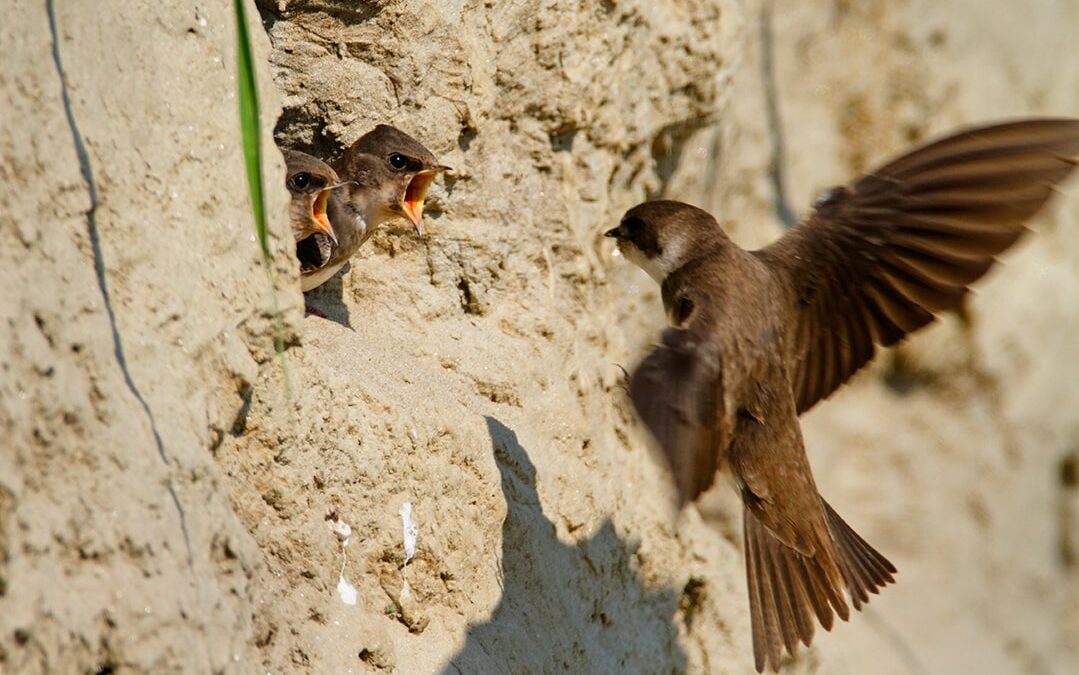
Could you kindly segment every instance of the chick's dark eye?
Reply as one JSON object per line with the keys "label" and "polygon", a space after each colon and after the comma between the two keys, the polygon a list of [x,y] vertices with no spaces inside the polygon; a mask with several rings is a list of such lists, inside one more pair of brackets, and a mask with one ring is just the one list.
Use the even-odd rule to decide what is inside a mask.
{"label": "chick's dark eye", "polygon": [[388,161],[392,168],[400,170],[405,168],[407,164],[407,160],[406,157],[398,153],[394,153],[389,157]]}
{"label": "chick's dark eye", "polygon": [[676,323],[680,326],[688,320],[692,314],[694,309],[694,303],[688,298],[683,296],[678,302],[676,310]]}
{"label": "chick's dark eye", "polygon": [[306,188],[310,184],[311,180],[310,173],[302,172],[293,176],[292,183],[295,189],[302,190]]}

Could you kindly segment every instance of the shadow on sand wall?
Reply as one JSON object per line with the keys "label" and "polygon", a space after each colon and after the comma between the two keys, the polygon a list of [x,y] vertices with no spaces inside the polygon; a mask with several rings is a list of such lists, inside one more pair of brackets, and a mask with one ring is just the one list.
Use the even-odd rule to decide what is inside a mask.
{"label": "shadow on sand wall", "polygon": [[[450,660],[442,674],[584,672],[654,673],[685,672],[687,659],[676,641],[678,631],[673,619],[681,595],[673,589],[648,590],[640,579],[634,554],[638,544],[620,539],[609,517],[592,536],[571,546],[557,539],[555,525],[544,515],[537,492],[535,468],[514,432],[493,417],[485,417],[508,509],[503,526],[502,574],[504,596],[488,622],[470,627],[463,649]],[[560,647],[572,643],[571,651]]]}

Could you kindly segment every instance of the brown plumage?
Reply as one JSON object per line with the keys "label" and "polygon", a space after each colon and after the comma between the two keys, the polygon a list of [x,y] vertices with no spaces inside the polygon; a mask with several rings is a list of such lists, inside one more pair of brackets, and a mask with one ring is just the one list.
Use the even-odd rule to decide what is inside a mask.
{"label": "brown plumage", "polygon": [[337,239],[327,215],[327,201],[331,191],[343,185],[335,171],[322,161],[308,154],[298,151],[283,149],[282,153],[286,162],[286,186],[291,195],[290,210],[290,223],[297,245],[297,251],[302,271],[309,271],[322,266],[329,257],[331,248]]}
{"label": "brown plumage", "polygon": [[380,125],[356,141],[335,165],[337,172],[349,185],[330,194],[328,208],[329,218],[338,239],[329,259],[321,268],[302,275],[301,289],[307,291],[319,286],[335,274],[373,233],[380,224],[397,217],[407,218],[422,237],[423,233],[422,213],[427,190],[434,178],[450,167],[442,166],[429,150],[407,134],[389,125]]}
{"label": "brown plumage", "polygon": [[798,642],[810,645],[816,621],[829,631],[835,615],[848,620],[847,592],[856,610],[894,579],[895,567],[854,532],[818,494],[805,452],[797,416],[837,389],[874,356],[878,346],[890,346],[932,321],[936,313],[954,308],[1000,254],[1026,233],[1026,224],[1075,168],[1079,149],[1079,120],[1047,119],[1022,121],[968,130],[911,151],[847,186],[826,192],[798,227],[765,249],[748,252],[731,242],[708,213],[689,205],[665,201],[645,203],[630,210],[611,235],[623,253],[661,283],[663,301],[671,326],[630,378],[629,392],[638,414],[660,444],[683,505],[711,486],[718,469],[730,471],[743,500],[747,579],[756,669],[777,669],[784,649],[793,655]]}

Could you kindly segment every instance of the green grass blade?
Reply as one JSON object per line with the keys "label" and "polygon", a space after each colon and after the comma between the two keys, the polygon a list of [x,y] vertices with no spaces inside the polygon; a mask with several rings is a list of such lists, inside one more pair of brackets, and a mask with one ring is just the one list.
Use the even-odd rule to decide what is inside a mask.
{"label": "green grass blade", "polygon": [[237,25],[238,81],[239,107],[245,160],[252,208],[259,241],[265,258],[269,259],[270,253],[266,229],[262,174],[261,147],[261,131],[259,121],[259,104],[254,63],[246,17],[245,0],[235,0]]}
{"label": "green grass blade", "polygon": [[[284,326],[278,303],[273,275],[272,259],[267,235],[263,186],[260,111],[253,54],[246,14],[246,0],[235,0],[235,9],[237,29],[238,90],[239,108],[244,155],[252,209],[256,230],[262,253],[263,263],[270,285],[275,331],[275,348],[279,358],[285,390],[286,401],[291,402],[290,381],[284,351]],[[291,404],[288,408],[291,416]]]}

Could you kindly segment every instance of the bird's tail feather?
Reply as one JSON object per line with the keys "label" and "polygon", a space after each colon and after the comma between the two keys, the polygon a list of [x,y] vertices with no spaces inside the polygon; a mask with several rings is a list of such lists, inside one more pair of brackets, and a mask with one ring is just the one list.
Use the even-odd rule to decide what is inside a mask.
{"label": "bird's tail feather", "polygon": [[[849,590],[855,610],[868,602],[868,593],[879,593],[879,588],[894,581],[895,567],[860,537],[822,500],[832,542],[822,543],[833,551],[819,551],[815,556],[805,556],[780,542],[747,507],[744,511],[744,528],[747,574],[755,664],[757,671],[762,672],[766,664],[773,670],[778,670],[783,649],[793,655],[799,641],[809,647],[814,633],[813,616],[827,630],[831,629],[835,614],[845,621],[849,619],[849,609],[843,594],[843,585]],[[838,566],[840,579],[834,573]]]}
{"label": "bird's tail feather", "polygon": [[852,529],[835,511],[827,502],[821,499],[835,546],[836,555],[844,581],[849,590],[854,608],[858,610],[869,601],[869,593],[878,594],[881,587],[894,582],[894,575],[897,571],[893,564],[871,546]]}

